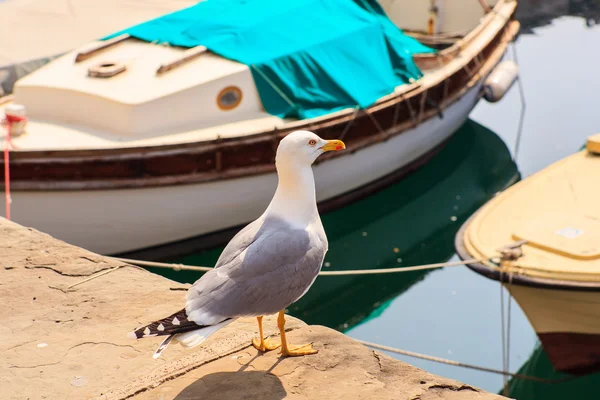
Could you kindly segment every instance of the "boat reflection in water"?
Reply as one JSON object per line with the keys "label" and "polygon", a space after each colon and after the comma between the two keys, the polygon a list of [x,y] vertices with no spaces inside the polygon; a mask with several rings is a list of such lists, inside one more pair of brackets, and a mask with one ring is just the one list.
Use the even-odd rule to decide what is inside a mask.
{"label": "boat reflection in water", "polygon": [[[529,399],[552,400],[575,399],[581,400],[598,398],[598,388],[600,385],[600,372],[583,376],[573,376],[557,372],[553,367],[548,356],[539,343],[538,343],[529,359],[523,365],[518,371],[519,374],[541,378],[552,381],[563,381],[559,383],[551,383],[537,382],[529,380],[513,379],[509,380],[509,397],[517,399]],[[501,389],[498,393],[502,393]]]}
{"label": "boat reflection in water", "polygon": [[[417,171],[379,192],[336,211],[321,216],[329,241],[329,248],[323,270],[377,269],[446,261],[454,255],[453,238],[461,224],[479,207],[494,195],[518,179],[519,173],[504,143],[497,135],[474,121],[468,120],[435,157]],[[310,324],[319,324],[343,331],[382,311],[387,301],[399,295],[431,271],[426,271],[379,275],[330,276],[319,277],[306,295],[288,309],[290,313]],[[192,265],[214,265],[221,251],[221,247],[175,261]],[[192,282],[200,277],[197,272],[151,269],[179,282]]]}

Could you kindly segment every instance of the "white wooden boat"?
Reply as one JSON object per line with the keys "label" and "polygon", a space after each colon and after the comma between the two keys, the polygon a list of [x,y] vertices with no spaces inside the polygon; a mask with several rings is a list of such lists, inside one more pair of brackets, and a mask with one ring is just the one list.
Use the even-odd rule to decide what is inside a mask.
{"label": "white wooden boat", "polygon": [[489,278],[502,281],[527,315],[556,371],[581,374],[600,370],[600,191],[597,184],[600,180],[600,134],[588,139],[587,148],[550,166],[503,192],[484,206],[461,228],[456,237],[456,248],[462,258],[487,259],[491,261],[469,265],[471,269]]}
{"label": "white wooden boat", "polygon": [[[445,42],[437,53],[413,56],[424,76],[411,84],[404,84],[366,109],[350,108],[314,118],[297,120],[279,118],[264,112],[249,67],[198,48],[188,50],[143,42],[123,35],[108,41],[96,42],[57,59],[17,82],[13,99],[6,101],[4,106],[24,105],[28,120],[23,134],[14,137],[10,160],[13,221],[36,228],[71,243],[103,254],[122,254],[136,250],[173,244],[236,227],[257,217],[269,202],[276,184],[273,161],[278,140],[293,130],[309,129],[326,138],[343,138],[348,151],[322,158],[315,167],[318,200],[323,211],[334,208],[379,189],[424,163],[463,122],[481,97],[483,81],[500,62],[510,42],[518,31],[518,22],[513,20],[517,1],[497,0],[492,12],[485,12],[477,1],[447,2],[437,15],[429,13],[429,4],[417,5],[408,1],[381,1],[391,20],[426,44]],[[94,79],[89,75],[115,72],[124,66],[128,70],[108,79]]]}

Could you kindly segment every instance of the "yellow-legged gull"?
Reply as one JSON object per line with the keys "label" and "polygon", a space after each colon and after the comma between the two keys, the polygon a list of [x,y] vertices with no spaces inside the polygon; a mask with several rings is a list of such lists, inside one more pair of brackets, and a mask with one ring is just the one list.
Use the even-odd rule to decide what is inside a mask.
{"label": "yellow-legged gull", "polygon": [[328,247],[327,239],[317,210],[313,172],[311,166],[318,156],[327,151],[336,151],[346,148],[341,140],[325,140],[309,131],[294,131],[282,139],[277,149],[276,162],[278,185],[272,201],[262,215],[239,232],[226,246],[214,268],[198,279],[188,291],[184,309],[168,317],[139,328],[128,334],[135,339],[154,336],[168,336],[154,353],[156,359],[174,338],[187,348],[197,346],[213,333],[239,317],[256,316],[258,321],[260,337],[253,340],[253,344],[259,351],[270,351],[280,346],[263,337],[262,316],[278,313],[278,326],[281,336],[281,355],[286,356],[297,356],[317,353],[311,345],[292,346],[286,342],[285,327],[284,309],[299,299],[306,293],[318,275]]}

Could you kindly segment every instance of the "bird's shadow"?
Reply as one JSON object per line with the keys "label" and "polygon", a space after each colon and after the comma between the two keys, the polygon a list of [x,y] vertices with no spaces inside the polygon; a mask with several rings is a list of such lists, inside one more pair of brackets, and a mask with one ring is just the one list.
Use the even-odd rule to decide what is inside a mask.
{"label": "bird's shadow", "polygon": [[238,371],[228,372],[219,372],[208,374],[197,380],[188,386],[175,397],[175,400],[185,400],[212,399],[216,400],[243,399],[280,400],[285,398],[287,394],[280,379],[270,372],[282,359],[277,360],[272,367],[265,371],[251,370],[247,370],[251,362],[257,357],[255,357],[242,366]]}

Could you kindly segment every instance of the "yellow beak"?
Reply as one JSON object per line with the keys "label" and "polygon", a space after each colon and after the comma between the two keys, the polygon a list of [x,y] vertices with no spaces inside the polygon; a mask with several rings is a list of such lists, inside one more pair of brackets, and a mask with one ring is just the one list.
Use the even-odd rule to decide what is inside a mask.
{"label": "yellow beak", "polygon": [[345,149],[346,147],[343,141],[339,140],[328,140],[328,142],[329,142],[320,148],[325,152],[330,151],[337,151]]}

